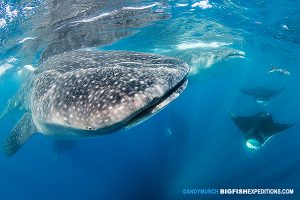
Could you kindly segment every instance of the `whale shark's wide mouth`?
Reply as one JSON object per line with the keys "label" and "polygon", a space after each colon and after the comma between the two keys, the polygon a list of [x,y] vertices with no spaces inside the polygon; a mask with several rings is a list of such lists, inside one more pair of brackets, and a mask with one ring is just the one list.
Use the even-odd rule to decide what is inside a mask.
{"label": "whale shark's wide mouth", "polygon": [[127,122],[125,126],[127,127],[131,127],[136,125],[142,122],[158,112],[159,111],[173,100],[186,88],[188,80],[187,81],[187,77],[184,77],[177,85],[168,92],[161,98],[157,101],[155,101],[152,103],[139,113],[128,121]]}
{"label": "whale shark's wide mouth", "polygon": [[226,57],[226,59],[236,58],[240,58],[244,59],[245,57],[245,53],[241,51],[237,52],[235,52],[229,53]]}

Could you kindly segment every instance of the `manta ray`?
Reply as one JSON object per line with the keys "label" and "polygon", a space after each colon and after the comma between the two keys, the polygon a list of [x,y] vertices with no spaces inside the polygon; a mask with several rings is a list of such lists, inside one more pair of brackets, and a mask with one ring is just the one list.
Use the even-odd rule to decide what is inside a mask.
{"label": "manta ray", "polygon": [[11,110],[13,106],[20,105],[20,102],[24,102],[25,113],[10,133],[4,145],[4,153],[8,156],[15,154],[28,139],[35,133],[40,133],[44,135],[72,139],[91,137],[108,134],[134,126],[155,114],[180,95],[187,85],[187,75],[190,68],[183,61],[173,58],[157,55],[125,51],[91,51],[77,50],[55,55],[40,64],[14,98],[10,103],[7,110]]}
{"label": "manta ray", "polygon": [[243,133],[246,140],[246,145],[250,148],[258,149],[259,148],[265,144],[267,140],[271,138],[273,136],[295,125],[296,124],[282,124],[275,121],[273,119],[272,115],[268,113],[264,112],[259,113],[252,116],[240,116],[233,113],[230,113],[230,117]]}
{"label": "manta ray", "polygon": [[280,89],[276,90],[271,90],[261,87],[251,89],[243,88],[239,91],[244,94],[250,96],[255,99],[257,103],[266,104],[274,97],[280,94],[285,88],[285,86]]}
{"label": "manta ray", "polygon": [[53,143],[53,149],[55,158],[59,157],[58,156],[66,151],[71,150],[77,146],[79,141],[77,140],[59,139],[55,139]]}

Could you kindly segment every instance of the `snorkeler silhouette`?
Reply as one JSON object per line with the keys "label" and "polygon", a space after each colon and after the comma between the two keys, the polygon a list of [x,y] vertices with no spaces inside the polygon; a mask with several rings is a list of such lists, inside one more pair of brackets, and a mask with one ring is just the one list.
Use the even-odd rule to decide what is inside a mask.
{"label": "snorkeler silhouette", "polygon": [[292,74],[288,71],[284,69],[278,68],[274,66],[271,67],[273,68],[269,71],[268,72],[268,73],[272,73],[276,72],[282,74],[283,75],[287,75],[288,76]]}

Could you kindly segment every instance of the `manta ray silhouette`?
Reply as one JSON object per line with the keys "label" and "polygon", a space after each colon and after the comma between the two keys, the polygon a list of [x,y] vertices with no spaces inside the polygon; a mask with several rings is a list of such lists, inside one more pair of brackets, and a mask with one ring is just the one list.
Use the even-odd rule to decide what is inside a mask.
{"label": "manta ray silhouette", "polygon": [[55,139],[53,143],[53,150],[55,155],[58,156],[60,154],[64,153],[64,152],[72,149],[76,147],[77,146],[79,141],[77,140],[60,139]]}
{"label": "manta ray silhouette", "polygon": [[272,115],[268,113],[264,112],[261,112],[252,116],[239,116],[231,112],[230,116],[234,122],[244,134],[244,136],[246,140],[246,145],[250,148],[258,149],[259,148],[265,144],[268,139],[282,131],[283,131],[295,125],[296,124],[282,124],[274,121]]}
{"label": "manta ray silhouette", "polygon": [[251,89],[243,88],[239,91],[244,94],[250,96],[255,99],[257,103],[266,104],[274,97],[279,95],[285,88],[285,86],[280,89],[276,90],[273,90],[267,89],[263,87],[259,87]]}

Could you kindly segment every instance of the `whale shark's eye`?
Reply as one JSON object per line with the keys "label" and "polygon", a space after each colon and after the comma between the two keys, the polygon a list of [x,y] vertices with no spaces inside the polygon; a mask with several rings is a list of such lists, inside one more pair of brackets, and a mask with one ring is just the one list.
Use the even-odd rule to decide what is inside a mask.
{"label": "whale shark's eye", "polygon": [[86,125],[86,130],[95,130],[92,126],[88,125]]}

